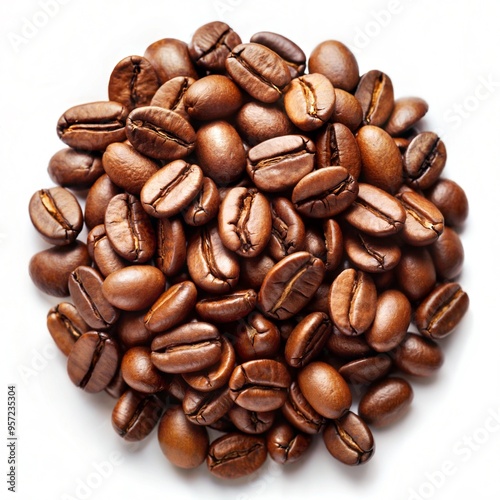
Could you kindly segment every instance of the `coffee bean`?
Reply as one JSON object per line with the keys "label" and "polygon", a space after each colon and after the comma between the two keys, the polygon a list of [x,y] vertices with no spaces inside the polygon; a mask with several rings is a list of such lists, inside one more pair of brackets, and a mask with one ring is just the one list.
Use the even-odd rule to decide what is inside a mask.
{"label": "coffee bean", "polygon": [[463,188],[453,181],[448,179],[438,179],[424,195],[440,210],[444,217],[446,225],[454,227],[463,225],[468,215],[468,200]]}
{"label": "coffee bean", "polygon": [[213,424],[228,412],[233,405],[233,401],[230,396],[228,387],[224,387],[220,389],[207,392],[199,392],[192,388],[188,388],[183,399],[182,407],[187,419],[192,423],[204,426]]}
{"label": "coffee bean", "polygon": [[359,127],[363,119],[363,111],[359,102],[352,94],[335,86],[335,108],[330,121],[334,124],[344,124],[353,134]]}
{"label": "coffee bean", "polygon": [[426,247],[410,247],[403,248],[399,264],[395,268],[396,279],[399,287],[405,294],[411,302],[415,302],[421,300],[432,290],[436,283],[436,270],[431,255]]}
{"label": "coffee bean", "polygon": [[229,417],[237,429],[248,434],[261,434],[268,431],[273,424],[277,413],[273,411],[264,412],[260,411],[260,412],[248,410],[237,405],[233,405],[228,412]]}
{"label": "coffee bean", "polygon": [[186,239],[184,229],[180,219],[173,217],[171,218],[163,218],[158,220],[156,228],[156,241],[155,264],[167,277],[176,276],[186,263]]}
{"label": "coffee bean", "polygon": [[433,375],[442,365],[444,361],[443,353],[441,348],[434,340],[410,332],[394,351],[394,362],[398,369],[404,373],[415,376],[426,377]]}
{"label": "coffee bean", "polygon": [[377,70],[371,70],[363,75],[360,79],[355,92],[355,96],[360,103],[363,111],[363,123],[367,125],[382,126],[388,119],[391,114],[394,107],[394,93],[392,81],[389,76],[382,72]]}
{"label": "coffee bean", "polygon": [[227,323],[237,321],[243,318],[252,312],[255,307],[257,299],[257,293],[252,289],[236,291],[232,294],[203,299],[196,304],[196,311],[200,318],[206,321],[217,323]]}
{"label": "coffee bean", "polygon": [[419,121],[428,112],[428,103],[424,100],[418,97],[404,97],[395,100],[393,109],[389,118],[384,127],[387,133],[393,136],[397,136],[405,132]]}
{"label": "coffee bean", "polygon": [[80,336],[90,329],[86,322],[83,319],[74,305],[68,302],[62,302],[50,309],[47,315],[47,328],[58,348],[67,356],[68,356],[73,346]]}
{"label": "coffee bean", "polygon": [[91,187],[94,183],[104,172],[100,153],[94,152],[79,151],[71,148],[64,148],[53,155],[49,162],[47,171],[51,179],[57,184],[63,187],[78,189],[83,189]]}
{"label": "coffee bean", "polygon": [[151,359],[151,351],[149,347],[141,346],[137,346],[129,349],[124,353],[121,363],[121,369],[125,382],[133,389],[142,393],[149,394],[159,393],[168,387],[168,380],[165,373],[156,368]]}
{"label": "coffee bean", "polygon": [[110,242],[107,236],[104,224],[99,224],[89,231],[87,238],[87,245],[89,253],[96,267],[104,277],[106,277],[113,272],[122,269],[130,264],[127,260],[117,254]]}
{"label": "coffee bean", "polygon": [[332,333],[327,341],[326,346],[328,349],[334,356],[345,359],[356,359],[368,355],[372,352],[371,348],[367,343],[363,335],[356,336],[343,334],[334,324]]}
{"label": "coffee bean", "polygon": [[338,370],[341,376],[349,383],[353,385],[367,385],[387,375],[392,367],[392,361],[388,354],[378,354],[380,355],[364,358],[360,358],[342,365]]}
{"label": "coffee bean", "polygon": [[278,463],[283,464],[292,463],[302,458],[309,448],[312,442],[312,436],[299,432],[286,422],[281,422],[272,427],[266,437],[267,447],[271,458]]}
{"label": "coffee bean", "polygon": [[442,233],[438,239],[428,248],[431,255],[437,275],[444,280],[453,280],[459,275],[462,269],[464,260],[464,249],[460,237],[456,231],[449,227],[445,226]]}
{"label": "coffee bean", "polygon": [[189,117],[185,108],[184,98],[188,89],[196,80],[193,78],[185,76],[178,76],[172,78],[159,87],[151,100],[150,105],[168,109],[179,114],[188,120]]}
{"label": "coffee bean", "polygon": [[85,212],[84,214],[85,224],[89,230],[100,224],[104,223],[106,209],[110,200],[115,196],[122,193],[122,189],[113,183],[107,174],[102,174],[89,190],[88,193],[85,205]]}
{"label": "coffee bean", "polygon": [[154,333],[147,329],[144,323],[145,313],[142,309],[142,311],[124,311],[120,314],[120,318],[115,325],[116,331],[116,335],[125,348],[140,346],[148,346],[154,337]]}

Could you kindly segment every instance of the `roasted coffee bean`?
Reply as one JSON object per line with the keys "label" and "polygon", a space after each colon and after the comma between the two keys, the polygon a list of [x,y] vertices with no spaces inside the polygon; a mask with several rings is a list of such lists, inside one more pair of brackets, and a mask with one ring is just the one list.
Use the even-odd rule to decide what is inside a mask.
{"label": "roasted coffee bean", "polygon": [[153,96],[158,89],[160,84],[156,71],[148,60],[140,56],[130,56],[119,61],[112,71],[109,79],[108,88],[108,96],[110,101],[115,101],[121,103],[129,110],[139,107],[149,105]]}
{"label": "roasted coffee bean", "polygon": [[336,270],[342,261],[344,245],[344,240],[342,231],[338,222],[333,219],[328,219],[323,222],[323,231],[326,251],[325,264],[326,273],[330,273]]}
{"label": "roasted coffee bean", "polygon": [[325,269],[322,261],[307,252],[296,252],[280,260],[267,274],[258,295],[258,306],[265,315],[271,318],[283,320],[291,317],[302,309],[312,297],[323,280]]}
{"label": "roasted coffee bean", "polygon": [[106,386],[105,391],[108,395],[115,399],[119,399],[123,393],[125,393],[129,388],[124,379],[123,378],[120,367],[119,367],[110,383]]}
{"label": "roasted coffee bean", "polygon": [[445,166],[447,155],[445,145],[435,132],[422,132],[413,138],[406,150],[403,157],[404,163],[404,170],[406,177],[406,182],[412,187],[416,189],[426,189],[431,187],[436,181],[442,172]]}
{"label": "roasted coffee bean", "polygon": [[112,101],[100,101],[75,106],[67,110],[59,119],[57,123],[57,133],[60,139],[67,145],[73,148],[86,151],[104,151],[108,145],[114,142],[120,142],[126,139],[125,126],[128,113],[127,109],[123,104]]}
{"label": "roasted coffee bean", "polygon": [[280,422],[272,427],[267,434],[266,439],[267,446],[270,457],[279,464],[293,463],[302,458],[312,443],[312,436],[298,431],[286,422]]}
{"label": "roasted coffee bean", "polygon": [[377,352],[386,352],[391,350],[401,343],[405,336],[411,320],[412,312],[411,304],[407,297],[403,293],[398,290],[385,290],[378,296],[377,301],[375,316],[370,328],[365,333],[365,337],[369,345]]}
{"label": "roasted coffee bean", "polygon": [[187,383],[186,383],[181,375],[173,375],[170,379],[167,387],[167,391],[169,395],[180,402],[184,399],[185,394],[189,387]]}
{"label": "roasted coffee bean", "polygon": [[122,193],[122,189],[113,183],[107,174],[102,174],[89,190],[86,201],[84,216],[85,224],[89,230],[98,225],[104,223],[106,209],[110,200],[115,196]]}
{"label": "roasted coffee bean", "polygon": [[137,311],[145,309],[151,306],[165,289],[166,280],[164,275],[158,268],[148,265],[133,265],[113,272],[104,279],[102,289],[102,293],[109,303],[118,308],[127,311]]}
{"label": "roasted coffee bean", "polygon": [[255,146],[248,151],[247,173],[256,186],[263,191],[270,192],[283,191],[292,187],[307,174],[313,170],[314,164],[315,147],[313,142],[305,136],[299,135],[287,135],[267,140]]}
{"label": "roasted coffee bean", "polygon": [[29,213],[32,224],[46,242],[55,245],[66,245],[74,242],[82,229],[83,225],[83,217],[82,210],[75,196],[68,189],[61,187],[55,187],[48,189],[41,189],[34,193],[29,202]]}
{"label": "roasted coffee bean", "polygon": [[349,410],[352,402],[352,398],[350,390],[346,382],[334,367],[322,361],[313,361],[305,366],[298,372],[297,377],[298,384],[301,391],[308,403],[321,415],[329,419],[335,419],[340,417]]}
{"label": "roasted coffee bean", "polygon": [[143,394],[129,389],[121,395],[114,408],[112,414],[112,425],[114,429],[120,437],[127,441],[140,441],[149,435],[152,431],[161,417],[164,407],[162,400],[156,395],[151,395]]}
{"label": "roasted coffee bean", "polygon": [[183,76],[178,76],[167,81],[162,85],[159,88],[152,98],[150,104],[150,105],[168,109],[177,113],[187,119],[188,115],[186,110],[184,101],[185,95],[189,87],[196,81],[194,78]]}
{"label": "roasted coffee bean", "polygon": [[156,241],[153,226],[138,198],[128,193],[124,193],[115,196],[109,201],[104,218],[105,229],[110,242],[114,249],[120,256],[133,263],[139,264],[147,262],[154,254]]}
{"label": "roasted coffee bean", "polygon": [[244,257],[253,257],[261,253],[265,248],[271,235],[272,221],[270,205],[265,196],[254,188],[236,187],[229,190],[221,204],[218,217],[218,226],[220,237],[224,245],[229,249]]}
{"label": "roasted coffee bean", "polygon": [[236,358],[235,351],[231,343],[223,334],[220,338],[221,346],[221,356],[218,362],[213,365],[199,371],[182,374],[182,377],[187,384],[197,390],[203,392],[208,392],[219,389],[227,384],[236,364]]}
{"label": "roasted coffee bean", "polygon": [[351,132],[355,132],[359,127],[363,120],[363,111],[357,99],[350,93],[335,86],[335,108],[330,121],[333,123],[337,123],[345,125]]}
{"label": "roasted coffee bean", "polygon": [[239,285],[243,287],[247,287],[255,289],[259,289],[268,271],[274,266],[275,262],[270,256],[265,253],[262,253],[256,257],[241,259],[240,265],[241,267]]}
{"label": "roasted coffee bean", "polygon": [[237,283],[239,278],[239,263],[235,254],[229,250],[224,246],[218,233],[217,226],[213,224],[201,227],[200,230],[194,234],[188,243],[187,250],[187,263],[188,269],[195,284],[202,289],[208,292],[215,293],[227,293],[233,290]]}
{"label": "roasted coffee bean", "polygon": [[381,126],[387,121],[391,114],[394,107],[394,92],[392,82],[388,75],[378,70],[372,70],[361,76],[355,92],[355,96],[360,103],[363,111],[363,124],[368,125]]}
{"label": "roasted coffee bean", "polygon": [[175,466],[185,469],[192,469],[197,467],[206,460],[209,447],[209,440],[208,433],[205,427],[194,424],[187,419],[181,406],[177,404],[167,409],[161,418],[158,429],[158,438],[161,450],[167,459]]}
{"label": "roasted coffee bean", "polygon": [[232,294],[203,299],[196,303],[196,311],[198,315],[202,320],[215,323],[227,323],[237,321],[243,318],[252,312],[255,307],[257,299],[257,293],[252,289],[235,291]]}
{"label": "roasted coffee bean", "polygon": [[68,356],[73,346],[80,336],[90,329],[79,313],[74,305],[68,302],[62,302],[50,309],[47,315],[47,328],[58,348],[67,356]]}
{"label": "roasted coffee bean", "polygon": [[276,414],[274,411],[264,412],[251,411],[234,404],[228,412],[229,417],[237,429],[248,434],[261,434],[269,430],[274,422]]}
{"label": "roasted coffee bean", "polygon": [[331,455],[346,465],[359,465],[364,463],[371,459],[374,453],[375,447],[373,436],[369,428],[358,415],[349,411],[342,417],[329,423],[323,433],[323,439],[327,448]]}
{"label": "roasted coffee bean", "polygon": [[199,192],[182,213],[185,223],[191,226],[200,226],[205,224],[216,217],[218,213],[220,202],[220,196],[216,185],[214,181],[208,177],[204,177]]}
{"label": "roasted coffee bean", "polygon": [[38,252],[32,256],[29,262],[29,274],[32,281],[41,291],[49,295],[57,297],[65,297],[69,295],[68,280],[70,275],[75,268],[79,266],[90,266],[91,260],[86,245],[78,240],[71,244],[63,246],[57,246]]}
{"label": "roasted coffee bean", "polygon": [[336,357],[344,359],[357,359],[368,355],[373,351],[367,343],[363,335],[356,336],[346,335],[343,333],[334,325],[332,333],[327,341],[326,346],[329,351]]}
{"label": "roasted coffee bean", "polygon": [[415,311],[415,323],[418,329],[421,334],[432,339],[438,340],[447,336],[454,331],[466,313],[469,306],[469,298],[466,292],[464,292],[459,284],[454,282],[437,285],[430,294],[426,296]]}
{"label": "roasted coffee bean", "polygon": [[88,234],[87,239],[87,245],[89,253],[94,263],[102,275],[106,277],[113,272],[123,268],[130,264],[127,260],[118,255],[112,246],[107,236],[104,224],[99,224],[92,229]]}
{"label": "roasted coffee bean", "polygon": [[151,306],[151,307],[144,317],[144,325],[149,331],[157,333],[168,330],[182,323],[188,317],[196,302],[197,294],[197,290],[194,284],[190,281],[184,281],[173,285],[163,292]]}
{"label": "roasted coffee bean", "polygon": [[115,325],[116,330],[116,335],[123,345],[127,348],[138,346],[149,346],[154,337],[154,333],[147,329],[144,323],[145,311],[123,311],[120,315],[119,319]]}
{"label": "roasted coffee bean", "polygon": [[338,370],[341,376],[349,383],[353,385],[367,385],[387,375],[392,367],[392,359],[386,354],[380,354],[378,355],[365,358],[360,358],[342,365]]}
{"label": "roasted coffee bean", "polygon": [[172,218],[163,218],[158,221],[156,229],[156,242],[155,265],[168,277],[176,276],[186,263],[186,239],[184,229],[180,219],[174,217]]}
{"label": "roasted coffee bean", "polygon": [[427,247],[404,247],[399,264],[395,267],[395,273],[398,286],[411,302],[415,302],[421,300],[432,290],[436,283],[436,270],[431,256]]}
{"label": "roasted coffee bean", "polygon": [[240,87],[257,100],[267,103],[271,103],[277,101],[283,94],[284,90],[290,82],[291,78],[289,69],[285,62],[277,53],[261,44],[255,43],[242,43],[233,48],[225,62],[225,66],[228,73]]}
{"label": "roasted coffee bean", "polygon": [[428,248],[431,255],[437,275],[444,280],[453,280],[459,275],[462,269],[464,260],[464,249],[460,237],[456,231],[449,227],[445,227],[439,238]]}
{"label": "roasted coffee bean", "polygon": [[358,64],[354,55],[348,47],[341,42],[334,40],[325,40],[316,46],[311,53],[308,62],[308,68],[310,73],[320,73],[326,76],[331,82],[335,88],[339,88],[349,92],[353,91],[357,86],[359,79],[359,71]]}
{"label": "roasted coffee bean", "polygon": [[397,233],[402,230],[406,219],[406,211],[399,201],[388,193],[377,187],[366,183],[358,183],[359,189],[358,196],[344,214],[345,219],[352,225],[358,229],[368,234],[379,237],[391,235]]}
{"label": "roasted coffee bean", "polygon": [[100,153],[80,151],[70,148],[64,148],[53,155],[49,162],[47,171],[51,179],[57,184],[63,187],[78,189],[82,189],[89,188],[104,172]]}
{"label": "roasted coffee bean", "polygon": [[373,321],[376,312],[377,296],[375,285],[370,275],[362,271],[357,271],[354,269],[346,269],[339,274],[332,284],[330,290],[330,316],[336,327],[345,335],[359,335],[367,330]]}
{"label": "roasted coffee bean", "polygon": [[156,173],[159,167],[154,161],[136,151],[133,147],[126,143],[112,143],[106,149],[102,158],[102,163],[105,171],[111,180],[115,185],[136,196],[140,194],[142,188],[146,182],[152,175]]}
{"label": "roasted coffee bean", "polygon": [[68,374],[72,382],[77,386],[90,393],[95,393],[104,390],[113,378],[118,368],[119,362],[119,348],[117,343],[105,333],[101,332],[90,331],[81,335],[70,351],[67,362],[67,368]]}
{"label": "roasted coffee bean", "polygon": [[217,477],[224,479],[235,479],[249,475],[259,469],[264,463],[267,457],[267,450],[265,440],[262,436],[253,436],[238,432],[223,435],[213,441],[210,445],[207,458],[207,464],[209,472]]}
{"label": "roasted coffee bean", "polygon": [[446,225],[454,227],[463,225],[468,215],[468,200],[463,188],[453,181],[448,179],[438,179],[425,194],[426,198],[428,199],[440,210],[444,217]]}
{"label": "roasted coffee bean", "polygon": [[221,358],[221,344],[219,331],[216,327],[208,323],[200,322],[194,322],[182,325],[156,337],[151,344],[152,353],[151,358],[154,365],[160,370],[167,373],[188,373],[198,371],[213,365]]}
{"label": "roasted coffee bean", "polygon": [[69,290],[72,300],[83,319],[91,328],[98,329],[107,329],[117,321],[119,317],[119,310],[112,305],[105,297],[103,293],[103,278],[98,271],[88,266],[77,266],[71,273],[68,280],[68,284]]}
{"label": "roasted coffee bean", "polygon": [[206,426],[214,423],[227,413],[233,405],[233,401],[229,394],[228,386],[221,389],[208,392],[201,392],[188,388],[183,399],[182,407],[187,419],[193,424]]}
{"label": "roasted coffee bean", "polygon": [[406,414],[413,399],[413,390],[410,384],[405,380],[399,377],[388,377],[372,384],[363,396],[359,404],[359,416],[370,426],[378,428],[390,425],[401,419]]}
{"label": "roasted coffee bean", "polygon": [[166,38],[155,41],[146,48],[144,56],[153,66],[162,84],[175,77],[180,76],[190,77],[194,79],[199,78],[193,63],[190,58],[187,44],[180,40],[172,38]]}
{"label": "roasted coffee bean", "polygon": [[283,405],[287,398],[287,394],[291,381],[291,376],[286,366],[282,363],[278,361],[270,359],[259,359],[246,362],[235,367],[229,381],[230,395],[234,402],[240,406],[252,411],[269,411],[277,409]]}
{"label": "roasted coffee bean", "polygon": [[304,215],[315,218],[328,218],[338,214],[343,211],[353,203],[358,193],[358,183],[349,173],[344,167],[326,167],[310,173],[303,177],[296,185],[293,190],[292,197],[292,201],[299,212]]}
{"label": "roasted coffee bean", "polygon": [[324,313],[316,312],[308,315],[302,320],[298,324],[291,333],[286,343],[284,352],[285,358],[288,364],[295,368],[303,367],[313,359],[317,357],[323,348],[332,330],[332,326],[329,317]]}
{"label": "roasted coffee bean", "polygon": [[333,86],[327,77],[319,73],[312,73],[307,75],[297,77],[292,80],[284,96],[284,106],[287,114],[291,121],[302,131],[311,131],[319,128],[330,119],[334,109],[335,103],[335,94]]}
{"label": "roasted coffee bean", "polygon": [[151,361],[151,351],[149,347],[141,346],[137,346],[128,349],[124,354],[121,363],[121,369],[124,380],[130,387],[142,393],[149,394],[159,393],[168,387],[168,380],[166,374],[159,370]]}
{"label": "roasted coffee bean", "polygon": [[444,357],[441,347],[434,340],[409,332],[405,339],[394,351],[394,362],[398,369],[404,373],[415,376],[422,377],[427,377],[433,375],[442,365],[444,361]]}
{"label": "roasted coffee bean", "polygon": [[244,171],[246,162],[246,154],[242,140],[237,131],[228,121],[218,120],[204,124],[198,129],[197,133],[195,153],[198,159],[199,164],[202,169],[204,174],[220,185],[226,185],[237,181],[241,176]]}
{"label": "roasted coffee bean", "polygon": [[260,44],[265,46],[277,53],[285,62],[288,67],[292,79],[304,74],[306,66],[306,55],[299,46],[289,39],[284,36],[277,33],[267,31],[263,31],[254,34],[250,39],[250,42]]}
{"label": "roasted coffee bean", "polygon": [[194,33],[188,47],[189,53],[196,65],[210,72],[223,72],[225,68],[225,61],[232,49],[241,43],[240,37],[230,26],[223,22],[219,21],[214,21],[205,24],[197,29]]}
{"label": "roasted coffee bean", "polygon": [[428,111],[428,103],[424,100],[418,97],[404,97],[395,100],[393,109],[389,118],[384,127],[387,133],[393,136],[397,136],[405,132],[416,124]]}

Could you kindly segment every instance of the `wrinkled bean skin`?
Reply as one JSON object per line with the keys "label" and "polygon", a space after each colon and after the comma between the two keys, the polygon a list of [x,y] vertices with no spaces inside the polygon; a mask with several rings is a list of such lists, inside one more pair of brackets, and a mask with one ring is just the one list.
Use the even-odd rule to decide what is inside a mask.
{"label": "wrinkled bean skin", "polygon": [[237,429],[248,434],[261,434],[269,430],[269,429],[274,423],[276,412],[272,411],[266,412],[257,412],[248,410],[237,405],[233,405],[228,412],[228,416]]}
{"label": "wrinkled bean skin", "polygon": [[391,358],[386,354],[379,354],[379,355],[366,358],[360,358],[354,361],[349,362],[341,366],[338,371],[343,378],[349,383],[355,385],[366,385],[387,375],[392,367],[393,364]]}
{"label": "wrinkled bean skin", "polygon": [[214,181],[208,177],[204,177],[202,183],[200,190],[198,193],[188,206],[183,210],[182,215],[185,223],[191,226],[200,226],[206,224],[217,216],[220,204],[220,194]]}
{"label": "wrinkled bean skin", "polygon": [[293,427],[285,422],[275,424],[266,435],[266,439],[268,451],[271,458],[278,463],[283,464],[292,463],[302,458],[309,448],[312,441],[312,436],[307,434],[296,431]]}
{"label": "wrinkled bean skin", "polygon": [[211,425],[227,414],[233,405],[233,401],[230,396],[228,387],[224,387],[218,390],[199,392],[192,388],[187,389],[183,399],[182,406],[186,418],[193,424],[204,426]]}

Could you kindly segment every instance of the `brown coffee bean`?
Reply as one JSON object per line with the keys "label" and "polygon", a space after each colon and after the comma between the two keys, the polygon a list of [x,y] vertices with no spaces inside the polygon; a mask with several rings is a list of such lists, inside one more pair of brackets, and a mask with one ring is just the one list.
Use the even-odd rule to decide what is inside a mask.
{"label": "brown coffee bean", "polygon": [[91,187],[94,183],[104,172],[100,153],[80,151],[70,148],[64,148],[53,155],[49,162],[47,170],[50,178],[57,184],[63,187],[78,189],[85,189]]}
{"label": "brown coffee bean", "polygon": [[123,378],[120,367],[119,366],[113,378],[110,383],[106,386],[105,391],[108,395],[115,399],[119,399],[123,393],[125,393],[129,388]]}
{"label": "brown coffee bean", "polygon": [[82,210],[75,196],[68,189],[61,187],[54,187],[49,189],[42,189],[33,194],[29,203],[29,213],[32,224],[45,241],[54,245],[66,245],[74,242],[82,229],[83,225],[83,217]]}
{"label": "brown coffee bean", "polygon": [[464,292],[459,284],[454,282],[437,285],[433,290],[420,304],[415,312],[415,322],[418,329],[421,334],[432,339],[438,340],[444,338],[455,330],[467,311],[469,306],[469,298],[466,292]]}
{"label": "brown coffee bean", "polygon": [[425,194],[426,198],[428,199],[440,210],[444,217],[446,225],[454,227],[463,225],[468,215],[468,202],[467,197],[462,187],[452,180],[442,178],[437,180]]}
{"label": "brown coffee bean", "polygon": [[261,434],[269,430],[275,421],[276,412],[272,411],[266,412],[257,412],[248,410],[237,405],[233,405],[228,412],[228,415],[231,421],[237,429],[248,434]]}
{"label": "brown coffee bean", "polygon": [[335,368],[328,364],[322,361],[313,361],[305,366],[298,372],[297,377],[298,384],[303,395],[308,402],[318,413],[326,418],[335,419],[340,417],[349,410],[352,402],[352,398],[350,390],[347,384]]}
{"label": "brown coffee bean", "polygon": [[257,293],[252,289],[235,291],[232,294],[203,299],[196,303],[196,311],[198,315],[202,320],[215,323],[227,323],[240,320],[249,314],[254,310],[257,300]]}
{"label": "brown coffee bean", "polygon": [[156,231],[156,242],[155,265],[168,277],[176,276],[186,263],[186,239],[184,229],[180,219],[174,217],[169,219],[164,217],[157,222]]}
{"label": "brown coffee bean", "polygon": [[127,260],[118,255],[112,246],[106,233],[104,224],[99,224],[92,229],[88,234],[87,239],[87,245],[89,253],[94,263],[102,275],[106,277],[113,272],[123,268],[130,264]]}
{"label": "brown coffee bean", "polygon": [[220,204],[220,196],[216,185],[214,181],[208,177],[204,177],[202,183],[200,190],[193,200],[190,203],[183,211],[182,213],[185,223],[191,226],[200,226],[206,224],[217,216]]}
{"label": "brown coffee bean", "polygon": [[90,329],[83,319],[74,305],[68,302],[62,302],[50,309],[47,315],[47,328],[51,336],[59,349],[67,356],[75,343],[81,335]]}
{"label": "brown coffee bean", "polygon": [[185,95],[189,87],[196,81],[194,78],[183,76],[177,76],[167,81],[162,85],[159,88],[152,98],[150,104],[150,105],[168,109],[179,114],[188,120],[188,115],[186,110],[184,101]]}
{"label": "brown coffee bean", "polygon": [[161,450],[170,463],[178,467],[185,469],[192,469],[197,467],[206,460],[209,447],[209,440],[208,433],[205,427],[193,424],[187,419],[181,406],[175,405],[166,410],[160,421],[158,429],[158,438]]}
{"label": "brown coffee bean", "polygon": [[149,394],[159,393],[168,387],[168,380],[165,373],[156,368],[151,359],[151,350],[145,346],[136,346],[128,349],[124,354],[121,363],[121,369],[124,380],[131,388],[142,393]]}
{"label": "brown coffee bean", "polygon": [[328,450],[332,456],[347,465],[359,465],[365,463],[372,458],[375,450],[374,438],[369,428],[358,415],[349,411],[342,417],[329,423],[323,433],[323,439]]}
{"label": "brown coffee bean", "polygon": [[326,346],[327,348],[334,356],[345,359],[357,359],[368,355],[373,351],[367,343],[363,335],[359,335],[359,336],[345,335],[334,325],[332,333],[327,341]]}
{"label": "brown coffee bean", "polygon": [[122,193],[122,189],[113,183],[107,174],[102,174],[92,186],[89,190],[86,201],[84,216],[85,224],[89,230],[98,225],[104,223],[106,209],[110,200],[115,196]]}
{"label": "brown coffee bean", "polygon": [[104,390],[113,378],[117,370],[119,363],[119,351],[118,344],[105,333],[101,332],[90,331],[81,335],[70,351],[67,362],[67,368],[68,374],[72,382],[77,386],[90,393],[95,393]]}
{"label": "brown coffee bean", "polygon": [[350,93],[335,86],[335,108],[330,120],[333,123],[343,124],[354,133],[360,126],[363,120],[363,111],[358,100]]}
{"label": "brown coffee bean", "polygon": [[187,419],[193,424],[205,426],[210,425],[214,423],[227,414],[230,409],[233,405],[233,401],[230,396],[228,387],[224,387],[220,389],[207,392],[199,392],[192,388],[187,389],[182,403],[182,407]]}
{"label": "brown coffee bean", "polygon": [[239,285],[241,286],[255,289],[259,289],[268,271],[274,266],[275,262],[270,256],[265,253],[263,253],[255,257],[242,259],[240,263],[241,267]]}
{"label": "brown coffee bean", "polygon": [[395,272],[397,283],[402,292],[407,296],[410,301],[415,302],[421,300],[432,290],[436,283],[436,270],[431,256],[427,247],[404,247],[399,264],[395,267]]}
{"label": "brown coffee bean", "polygon": [[442,280],[451,280],[456,279],[462,269],[464,261],[464,249],[460,237],[457,232],[449,227],[445,227],[439,238],[428,248],[431,255],[437,274]]}
{"label": "brown coffee bean", "polygon": [[393,109],[384,127],[387,133],[394,137],[402,134],[415,125],[420,119],[424,117],[428,110],[428,103],[424,100],[418,97],[404,97],[395,100]]}
{"label": "brown coffee bean", "polygon": [[363,111],[363,124],[368,125],[381,126],[387,121],[391,114],[394,107],[394,92],[392,82],[388,75],[378,70],[371,70],[363,75],[360,79],[355,92],[355,96],[360,103]]}
{"label": "brown coffee bean", "polygon": [[271,458],[278,463],[283,464],[292,463],[302,458],[309,448],[312,442],[312,436],[299,432],[286,422],[280,422],[271,428],[266,437],[267,447]]}
{"label": "brown coffee bean", "polygon": [[415,376],[422,377],[432,376],[442,365],[444,361],[444,356],[441,347],[433,340],[413,333],[409,333],[401,344],[394,350],[394,362],[397,368],[404,373]]}
{"label": "brown coffee bean", "polygon": [[148,330],[144,324],[145,311],[125,311],[120,314],[120,318],[115,325],[116,329],[116,335],[126,349],[137,346],[149,346],[154,337],[154,333]]}
{"label": "brown coffee bean", "polygon": [[252,436],[237,432],[223,435],[213,441],[210,445],[207,458],[207,464],[209,472],[217,477],[224,479],[235,479],[252,474],[262,466],[266,459],[267,455],[267,450],[265,440],[262,436]]}
{"label": "brown coffee bean", "polygon": [[399,377],[389,377],[376,382],[370,386],[361,399],[359,406],[359,416],[369,425],[378,428],[390,425],[401,419],[408,410],[413,398],[413,390],[410,384],[405,380]]}
{"label": "brown coffee bean", "polygon": [[360,358],[342,365],[338,370],[341,376],[349,383],[353,385],[367,385],[387,375],[392,367],[392,359],[386,354],[380,354],[378,355],[365,358]]}

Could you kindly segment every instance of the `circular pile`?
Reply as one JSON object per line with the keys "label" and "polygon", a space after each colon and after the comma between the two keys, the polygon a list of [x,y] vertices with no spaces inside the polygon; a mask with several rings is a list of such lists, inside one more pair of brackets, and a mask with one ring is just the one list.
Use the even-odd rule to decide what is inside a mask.
{"label": "circular pile", "polygon": [[[429,106],[418,96],[395,99],[391,78],[377,69],[361,75],[354,55],[341,41],[327,40],[316,46],[309,57],[290,39],[272,32],[257,32],[246,44],[225,22],[211,22],[195,31],[189,43],[167,37],[148,46],[143,56],[129,56],[118,63],[109,76],[108,100],[81,104],[66,111],[57,122],[57,134],[67,146],[50,159],[48,173],[57,186],[39,190],[30,198],[29,211],[34,227],[52,247],[33,255],[28,268],[33,282],[48,295],[72,298],[53,307],[46,318],[49,332],[67,358],[67,371],[72,383],[89,393],[104,391],[118,399],[112,413],[112,426],[127,441],[143,440],[157,425],[162,452],[176,466],[190,469],[206,462],[209,471],[220,478],[236,478],[255,472],[269,456],[281,464],[303,458],[315,434],[321,434],[331,456],[353,466],[370,460],[375,449],[371,428],[389,425],[404,416],[414,396],[407,376],[428,377],[444,363],[440,340],[454,330],[468,309],[468,296],[456,281],[465,259],[457,229],[467,218],[468,202],[462,187],[441,176],[446,162],[446,146],[434,132],[415,129]],[[86,196],[83,210],[73,191]],[[78,239],[85,224],[88,234],[86,243]],[[352,411],[353,395],[360,397],[357,412]]]}

